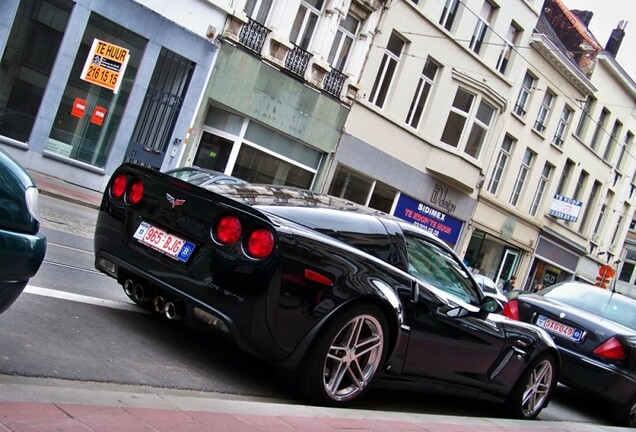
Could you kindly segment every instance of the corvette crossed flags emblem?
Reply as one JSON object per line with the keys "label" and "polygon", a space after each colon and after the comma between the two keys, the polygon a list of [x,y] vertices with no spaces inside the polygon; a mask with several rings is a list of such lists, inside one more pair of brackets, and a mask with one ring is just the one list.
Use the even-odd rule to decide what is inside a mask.
{"label": "corvette crossed flags emblem", "polygon": [[174,208],[183,204],[186,201],[183,199],[177,199],[172,196],[168,193],[167,192],[166,197],[167,199],[173,208]]}

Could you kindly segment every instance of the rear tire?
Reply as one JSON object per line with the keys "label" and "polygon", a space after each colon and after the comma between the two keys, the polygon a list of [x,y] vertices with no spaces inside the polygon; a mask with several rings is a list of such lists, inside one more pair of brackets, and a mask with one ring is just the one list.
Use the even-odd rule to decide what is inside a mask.
{"label": "rear tire", "polygon": [[614,420],[619,426],[629,427],[636,428],[636,396],[631,402],[626,405],[622,407],[616,407],[612,412],[612,416]]}
{"label": "rear tire", "polygon": [[364,395],[368,390],[373,380],[384,361],[386,354],[388,327],[385,316],[379,308],[372,305],[367,304],[353,306],[328,322],[307,352],[302,363],[292,373],[294,385],[302,398],[316,404],[340,407],[347,406]]}
{"label": "rear tire", "polygon": [[544,354],[537,357],[524,372],[518,380],[508,398],[506,405],[507,410],[510,415],[516,418],[525,419],[532,419],[536,418],[543,408],[547,406],[553,391],[556,386],[557,382],[556,362],[553,356],[549,354]]}

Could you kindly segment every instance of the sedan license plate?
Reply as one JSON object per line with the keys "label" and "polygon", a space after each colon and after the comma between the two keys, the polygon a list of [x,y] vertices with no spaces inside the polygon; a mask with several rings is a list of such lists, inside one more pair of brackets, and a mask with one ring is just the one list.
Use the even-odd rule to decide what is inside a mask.
{"label": "sedan license plate", "polygon": [[174,235],[168,233],[146,222],[141,222],[133,237],[142,243],[179,261],[186,262],[194,250],[195,246],[194,244]]}
{"label": "sedan license plate", "polygon": [[541,327],[550,332],[571,340],[575,342],[579,342],[582,338],[584,333],[583,331],[569,326],[541,315],[539,315],[537,319],[536,324]]}

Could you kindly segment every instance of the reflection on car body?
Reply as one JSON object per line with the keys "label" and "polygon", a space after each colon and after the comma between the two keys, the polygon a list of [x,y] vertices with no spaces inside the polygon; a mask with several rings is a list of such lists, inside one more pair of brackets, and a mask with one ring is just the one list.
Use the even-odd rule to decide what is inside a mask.
{"label": "reflection on car body", "polygon": [[46,238],[39,231],[38,211],[39,195],[34,182],[24,168],[0,148],[0,283],[0,313],[6,311],[15,301],[24,289],[30,278],[36,274],[43,260],[46,249]]}
{"label": "reflection on car body", "polygon": [[[452,250],[436,238],[409,223],[342,199],[295,188],[261,185],[213,185],[202,188],[146,168],[125,164],[115,171],[104,194],[95,231],[96,267],[121,283],[125,292],[139,306],[231,338],[244,350],[278,366],[282,375],[307,402],[343,407],[357,400],[377,381],[403,388],[405,383],[503,403],[514,417],[533,418],[548,404],[560,365],[556,347],[546,332],[535,326],[510,320],[499,314],[502,304],[481,292],[469,271]],[[181,201],[177,207],[169,203],[168,195]]]}
{"label": "reflection on car body", "polygon": [[243,184],[247,183],[246,181],[236,177],[225,174],[219,171],[212,170],[196,167],[182,167],[166,171],[165,173],[169,175],[202,187],[213,184]]}
{"label": "reflection on car body", "polygon": [[503,304],[507,303],[508,298],[505,294],[500,291],[495,282],[491,279],[483,275],[479,274],[474,274],[474,278],[484,293],[491,295],[499,300]]}
{"label": "reflection on car body", "polygon": [[504,311],[505,316],[541,326],[552,335],[560,351],[563,364],[559,380],[565,384],[601,398],[612,405],[613,416],[619,424],[636,427],[636,300],[614,292],[581,282],[562,282],[534,294],[521,294],[509,301]]}

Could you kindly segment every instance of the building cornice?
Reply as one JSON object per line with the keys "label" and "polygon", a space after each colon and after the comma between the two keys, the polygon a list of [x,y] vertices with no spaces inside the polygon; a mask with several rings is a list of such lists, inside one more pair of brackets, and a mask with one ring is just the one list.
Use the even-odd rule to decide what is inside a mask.
{"label": "building cornice", "polygon": [[623,88],[634,98],[636,98],[636,84],[626,71],[620,66],[616,60],[613,55],[606,51],[601,51],[597,56],[597,60],[606,67],[615,78],[619,80]]}
{"label": "building cornice", "polygon": [[597,90],[591,82],[585,75],[550,39],[544,34],[534,33],[531,40],[531,46],[549,62],[580,92],[585,96],[595,93]]}

